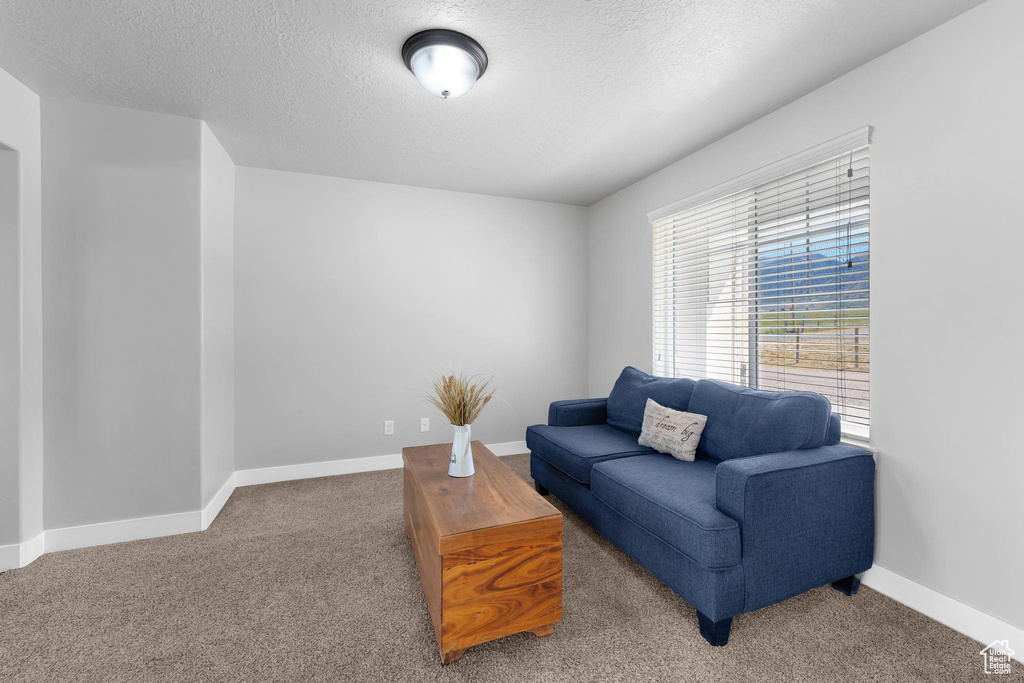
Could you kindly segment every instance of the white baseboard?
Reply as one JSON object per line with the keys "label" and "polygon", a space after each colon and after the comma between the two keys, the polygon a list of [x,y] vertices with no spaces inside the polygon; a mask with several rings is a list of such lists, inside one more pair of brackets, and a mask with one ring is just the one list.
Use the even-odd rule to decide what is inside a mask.
{"label": "white baseboard", "polygon": [[[48,530],[23,543],[0,546],[0,572],[25,566],[44,553],[171,535],[201,531],[208,528],[237,487],[291,480],[399,468],[403,465],[401,455],[397,454],[235,471],[203,510]],[[875,564],[862,578],[863,584],[985,645],[998,640],[1007,640],[1016,651],[1015,660],[1024,661],[1024,630]],[[488,444],[490,451],[501,456],[528,452],[525,441]]]}
{"label": "white baseboard", "polygon": [[232,474],[204,510],[121,520],[70,527],[50,529],[23,543],[0,547],[0,572],[26,566],[43,554],[53,552],[201,531],[208,528],[229,498],[235,487],[235,475]]}
{"label": "white baseboard", "polygon": [[23,543],[4,546],[0,546],[0,572],[25,567],[43,554],[54,552],[199,531],[202,517],[202,511],[196,511],[98,523],[71,527],[50,529]]}
{"label": "white baseboard", "polygon": [[[402,454],[391,454],[302,464],[240,470],[236,471],[236,486],[246,486],[294,480],[390,469],[398,469],[402,467]],[[486,445],[497,456],[518,454],[528,452],[525,440]]]}
{"label": "white baseboard", "polygon": [[45,531],[25,542],[0,546],[0,572],[25,566],[35,560],[45,552]]}
{"label": "white baseboard", "polygon": [[46,532],[44,531],[33,538],[20,544],[20,566],[25,566],[41,556],[45,552]]}
{"label": "white baseboard", "polygon": [[998,640],[1007,640],[1015,653],[1013,658],[1024,663],[1024,630],[880,566],[875,565],[862,576],[863,584],[979,642],[984,647]]}
{"label": "white baseboard", "polygon": [[236,486],[248,486],[286,481],[398,468],[402,467],[402,455],[383,455],[310,463],[259,468],[236,471]]}
{"label": "white baseboard", "polygon": [[200,530],[206,530],[217,516],[232,494],[236,487],[237,474],[233,472],[207,505],[201,512],[201,526]]}
{"label": "white baseboard", "polygon": [[45,531],[29,540],[18,544],[0,546],[0,572],[23,567],[34,561],[45,552]]}
{"label": "white baseboard", "polygon": [[487,445],[488,449],[498,456],[503,456],[521,454],[530,452],[525,441],[514,441]]}
{"label": "white baseboard", "polygon": [[[30,540],[19,544],[0,546],[0,572],[25,566],[45,553],[207,530],[237,487],[301,479],[397,468],[402,468],[402,455],[394,454],[303,464],[234,471],[207,505],[202,510],[47,530]],[[488,444],[489,449],[499,457],[528,452],[525,441]]]}
{"label": "white baseboard", "polygon": [[200,530],[201,522],[201,511],[185,512],[54,529],[45,530],[45,549],[46,553],[136,540],[194,532]]}
{"label": "white baseboard", "polygon": [[23,544],[9,544],[0,546],[0,573],[8,570],[24,566],[21,562],[21,549]]}
{"label": "white baseboard", "polygon": [[203,510],[161,515],[47,530],[40,536],[45,536],[44,548],[46,553],[73,549],[201,531],[207,529],[219,513],[235,489],[236,476],[233,472]]}

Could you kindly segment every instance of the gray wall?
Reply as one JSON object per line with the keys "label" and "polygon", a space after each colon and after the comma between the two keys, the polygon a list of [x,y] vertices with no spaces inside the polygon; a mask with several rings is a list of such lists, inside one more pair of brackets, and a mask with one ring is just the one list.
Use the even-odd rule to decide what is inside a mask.
{"label": "gray wall", "polygon": [[206,124],[201,123],[201,245],[202,309],[201,449],[202,503],[205,507],[234,471],[234,231],[235,167],[229,156]]}
{"label": "gray wall", "polygon": [[[39,97],[4,71],[0,69],[0,547],[30,540],[43,531],[43,451],[41,197]],[[0,553],[0,571],[14,565],[12,553]]]}
{"label": "gray wall", "polygon": [[1024,183],[1023,91],[1020,87],[1024,54],[1019,28],[1024,25],[1024,2],[992,0],[706,148],[592,206],[589,215],[589,392],[605,396],[623,364],[651,367],[651,231],[645,213],[866,124],[876,127],[872,153],[872,340],[871,359],[872,441],[879,450],[877,564],[1015,625],[1024,628],[1024,591],[1018,579],[1024,563],[1024,532],[1020,525],[1020,494],[1024,465],[1016,430],[1024,405],[1019,386],[1024,375],[1022,318],[1011,311],[1020,290],[1020,258],[1024,245],[1018,198]]}
{"label": "gray wall", "polygon": [[20,542],[19,520],[20,516],[19,474],[20,470],[20,334],[21,330],[19,269],[20,258],[18,153],[9,148],[0,147],[0,546]]}
{"label": "gray wall", "polygon": [[46,458],[45,463],[45,519],[47,529],[199,509],[200,503],[200,123],[196,120],[47,98],[42,107],[44,190],[44,317]]}
{"label": "gray wall", "polygon": [[[578,207],[241,167],[237,171],[236,236],[236,468],[241,469],[398,453],[403,446],[451,440],[450,426],[422,397],[433,373],[451,368],[495,375],[501,400],[492,402],[474,427],[474,437],[489,443],[523,440],[526,425],[545,421],[549,401],[583,395],[586,390],[586,261],[585,210]],[[395,436],[382,436],[382,421],[396,420]],[[431,432],[419,433],[419,417],[431,418]]]}

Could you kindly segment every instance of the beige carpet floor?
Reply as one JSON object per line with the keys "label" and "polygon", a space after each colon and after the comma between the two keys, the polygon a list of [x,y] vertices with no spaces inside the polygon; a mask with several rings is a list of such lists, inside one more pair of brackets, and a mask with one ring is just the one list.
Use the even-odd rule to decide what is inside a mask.
{"label": "beige carpet floor", "polygon": [[[1024,665],[1015,664],[1012,676],[983,676],[979,644],[865,587],[851,599],[825,587],[735,620],[729,645],[711,649],[698,635],[694,610],[558,502],[565,515],[564,556],[564,618],[549,639],[520,634],[470,649],[461,661],[442,668],[403,522],[401,471],[386,471],[239,488],[206,532],[45,555],[28,567],[0,574],[0,681],[252,682],[259,681],[548,681],[553,682],[618,681],[895,681],[1024,680]],[[524,454],[503,459],[528,480],[528,458]]]}

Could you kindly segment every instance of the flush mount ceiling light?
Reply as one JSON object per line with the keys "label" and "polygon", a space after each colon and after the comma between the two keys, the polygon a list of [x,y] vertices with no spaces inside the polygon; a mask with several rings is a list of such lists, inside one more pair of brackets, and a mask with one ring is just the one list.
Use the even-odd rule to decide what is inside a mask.
{"label": "flush mount ceiling light", "polygon": [[414,34],[403,45],[401,57],[423,87],[432,95],[446,99],[458,97],[468,92],[485,71],[488,63],[487,56],[481,45],[467,35],[455,31],[442,29],[431,29]]}

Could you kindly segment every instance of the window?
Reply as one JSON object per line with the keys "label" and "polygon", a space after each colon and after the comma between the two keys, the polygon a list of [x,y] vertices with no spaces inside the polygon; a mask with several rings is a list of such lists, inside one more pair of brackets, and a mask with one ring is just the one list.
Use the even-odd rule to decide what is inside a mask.
{"label": "window", "polygon": [[651,214],[654,234],[654,374],[673,377],[712,378],[765,390],[810,390],[825,395],[842,418],[845,431],[867,436],[869,421],[870,334],[869,329],[869,128],[826,144],[823,151],[812,150],[717,189]]}

